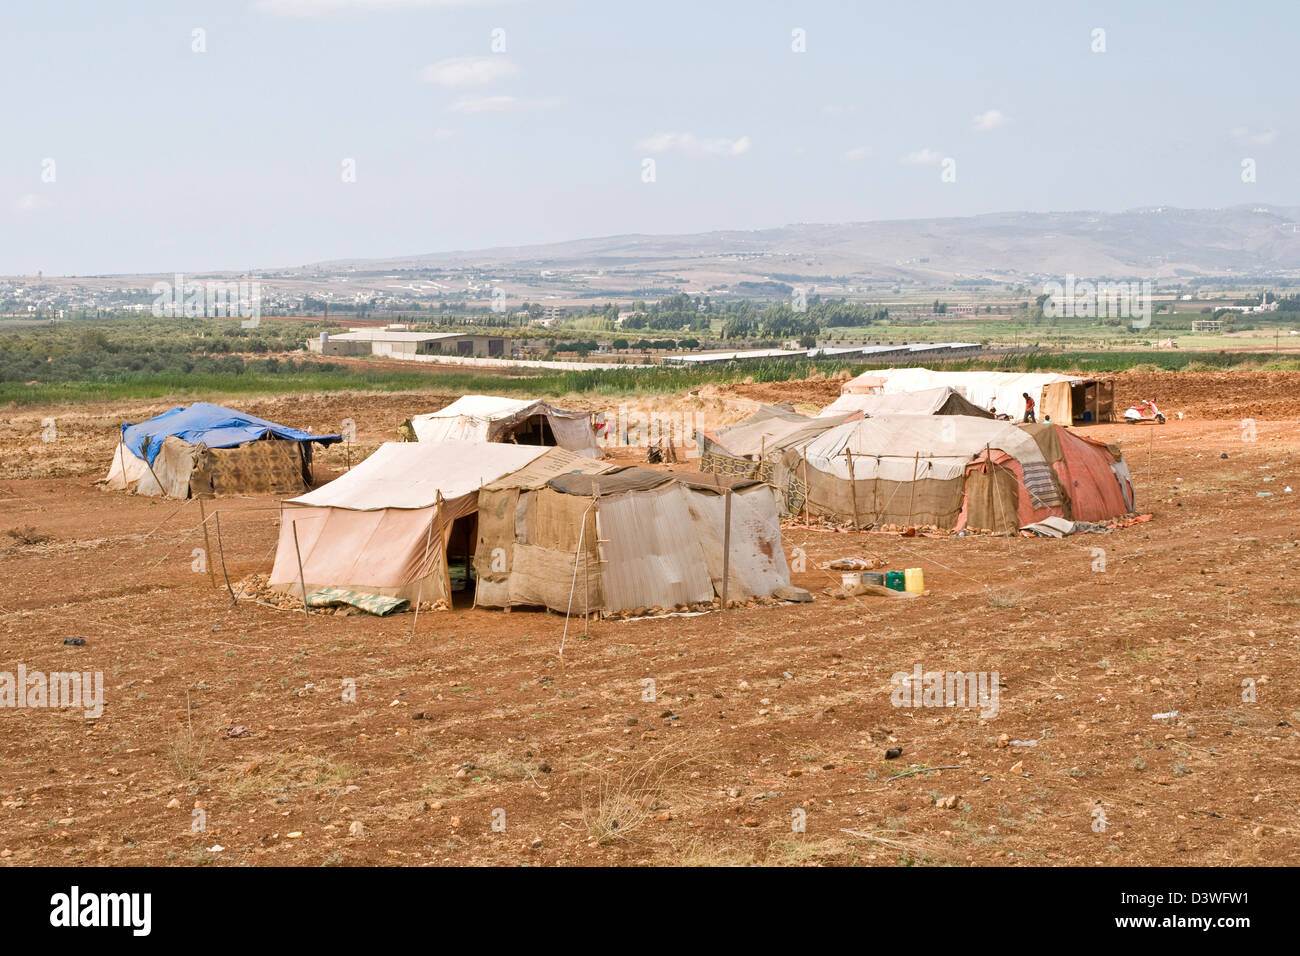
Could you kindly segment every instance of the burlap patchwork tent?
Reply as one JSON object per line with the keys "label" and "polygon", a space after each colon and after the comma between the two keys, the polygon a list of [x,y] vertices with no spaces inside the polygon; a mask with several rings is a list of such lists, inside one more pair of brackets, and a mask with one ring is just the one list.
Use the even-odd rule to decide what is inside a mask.
{"label": "burlap patchwork tent", "polygon": [[801,446],[785,449],[783,456],[790,512],[830,517],[859,526],[888,525],[954,527],[962,510],[967,463],[987,448],[1001,450],[1021,463],[1025,477],[1046,505],[1059,505],[1047,462],[1032,437],[1011,423],[963,416],[908,416],[868,418],[839,425]]}
{"label": "burlap patchwork tent", "polygon": [[[756,481],[707,478],[628,467],[598,473],[566,474],[542,482],[513,475],[485,487],[480,497],[476,604],[498,607],[530,605],[577,613],[599,612],[605,614],[708,604],[724,592],[724,563],[727,600],[770,594],[789,583],[789,570],[783,553],[778,511],[773,489]],[[730,500],[730,536],[725,528],[728,496]],[[730,545],[724,562],[724,541]]]}
{"label": "burlap patchwork tent", "polygon": [[1050,418],[1053,423],[1065,425],[1105,422],[1114,420],[1114,380],[1053,373],[1025,373],[990,371],[937,371],[918,367],[871,370],[844,384],[842,394],[901,394],[945,386],[950,387],[976,406],[1018,419],[1022,417],[1025,409],[1023,394],[1027,393],[1036,401],[1038,421]]}
{"label": "burlap patchwork tent", "polygon": [[210,403],[200,402],[187,407],[179,406],[139,424],[125,424],[104,484],[107,489],[180,498],[211,496],[217,494],[293,494],[311,486],[312,443],[327,445],[343,440],[340,435],[316,435]]}
{"label": "burlap patchwork tent", "polygon": [[409,427],[417,441],[444,441],[453,440],[510,443],[523,445],[556,446],[596,459],[601,453],[589,412],[559,409],[541,401],[482,395],[465,395],[437,412],[415,416],[409,420]]}
{"label": "burlap patchwork tent", "polygon": [[810,440],[784,449],[773,482],[784,492],[786,513],[822,517],[859,527],[900,526],[959,530],[965,528],[1008,532],[1049,515],[1091,521],[1121,516],[1133,510],[1132,486],[1119,449],[1084,439],[1056,425],[1020,426],[1008,422],[964,416],[884,416],[841,424]]}
{"label": "burlap patchwork tent", "polygon": [[284,502],[271,586],[286,593],[299,594],[329,587],[424,602],[452,601],[452,565],[467,569],[475,548],[479,489],[507,475],[529,468],[550,475],[572,470],[603,469],[605,464],[560,449],[492,443],[450,441],[446,442],[386,443],[366,460],[332,482],[312,492]]}
{"label": "burlap patchwork tent", "polygon": [[956,528],[970,527],[1007,533],[1051,517],[1087,522],[1099,522],[1123,516],[1135,510],[1135,496],[1131,478],[1119,447],[1082,436],[1052,422],[1020,426],[1035,441],[1052,471],[1058,502],[1052,506],[1031,494],[1020,461],[1000,450],[990,449],[977,455],[966,467],[966,495]]}
{"label": "burlap patchwork tent", "polygon": [[878,393],[846,392],[819,413],[818,418],[842,416],[856,411],[864,417],[876,417],[894,415],[965,415],[974,417],[993,418],[993,413],[974,404],[950,386],[940,386],[912,392],[894,393]]}

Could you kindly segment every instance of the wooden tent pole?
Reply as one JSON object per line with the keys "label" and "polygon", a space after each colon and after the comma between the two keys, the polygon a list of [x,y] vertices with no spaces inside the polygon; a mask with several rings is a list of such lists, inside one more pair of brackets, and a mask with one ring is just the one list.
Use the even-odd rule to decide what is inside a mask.
{"label": "wooden tent pole", "polygon": [[209,574],[210,584],[215,589],[215,570],[212,565],[210,559],[211,550],[209,533],[206,524],[206,516],[203,498],[199,497],[198,501],[205,542],[204,550],[205,562]]}
{"label": "wooden tent pole", "polygon": [[[441,513],[442,496],[439,489],[437,496],[437,501],[435,513],[431,518],[426,530],[426,542],[421,570],[426,566],[431,545],[431,537],[434,524]],[[422,597],[423,581],[426,574],[422,573],[417,590],[417,599],[415,603],[415,613],[408,641],[412,640],[415,634]],[[447,583],[449,605],[451,595],[450,586],[449,571],[446,567],[445,552],[444,553],[444,571]]]}
{"label": "wooden tent pole", "polygon": [[310,610],[307,601],[307,595],[305,587],[305,579],[301,557],[300,547],[296,530],[296,521],[291,521],[291,528],[294,541],[298,568],[299,572],[301,595],[303,603],[304,612],[309,614]]}
{"label": "wooden tent pole", "polygon": [[800,450],[802,463],[803,481],[805,486],[804,503],[804,509],[805,525],[810,525],[809,510],[810,487],[808,480],[808,473],[806,455],[806,449],[802,448]]}
{"label": "wooden tent pole", "polygon": [[220,523],[220,514],[218,509],[215,513],[215,519],[218,542],[219,555],[226,585],[232,598],[232,606],[237,604],[237,599],[230,583],[224,559],[224,553]]}
{"label": "wooden tent pole", "polygon": [[723,553],[723,576],[721,602],[723,613],[727,608],[728,599],[729,579],[732,502],[732,488],[727,488],[724,495],[724,530]]}
{"label": "wooden tent pole", "polygon": [[853,460],[851,451],[846,446],[845,453],[848,465],[853,515],[854,529],[856,530],[860,527],[859,522],[859,516],[856,493],[856,485]]}
{"label": "wooden tent pole", "polygon": [[914,469],[910,493],[908,523],[908,528],[912,527],[915,492],[919,465],[919,451],[915,453],[914,462]]}
{"label": "wooden tent pole", "polygon": [[[591,616],[590,601],[590,560],[584,560],[584,587],[585,591],[584,602],[584,637],[589,637],[589,624]],[[592,502],[590,509],[592,515],[593,529],[596,521],[595,515],[598,504],[599,485],[598,481],[593,481],[593,489]],[[586,514],[582,518],[583,528],[580,532],[580,541],[585,533]],[[580,557],[583,551],[580,547],[579,551]],[[597,545],[599,536],[596,532]]]}
{"label": "wooden tent pole", "polygon": [[142,458],[158,486],[160,494],[165,497],[170,497],[161,482],[148,459],[148,445],[147,443],[141,447],[146,455]]}

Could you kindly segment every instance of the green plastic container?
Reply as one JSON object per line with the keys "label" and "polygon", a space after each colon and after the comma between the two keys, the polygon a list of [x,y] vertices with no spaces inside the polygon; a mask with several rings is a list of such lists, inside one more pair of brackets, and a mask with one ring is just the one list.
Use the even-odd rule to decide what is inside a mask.
{"label": "green plastic container", "polygon": [[885,586],[890,589],[902,592],[905,588],[905,576],[903,571],[887,571],[885,574]]}

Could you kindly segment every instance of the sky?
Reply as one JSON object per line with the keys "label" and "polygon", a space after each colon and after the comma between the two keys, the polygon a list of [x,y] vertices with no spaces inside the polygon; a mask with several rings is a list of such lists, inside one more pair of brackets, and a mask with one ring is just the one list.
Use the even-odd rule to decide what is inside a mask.
{"label": "sky", "polygon": [[402,256],[613,235],[761,229],[789,224],[963,216],[989,212],[1297,204],[1296,82],[1291,64],[1300,11],[1294,4],[1020,2],[875,3],[826,0],[180,0],[13,0],[0,33],[0,83],[6,92],[0,153],[0,275],[79,275],[291,267],[333,259]]}

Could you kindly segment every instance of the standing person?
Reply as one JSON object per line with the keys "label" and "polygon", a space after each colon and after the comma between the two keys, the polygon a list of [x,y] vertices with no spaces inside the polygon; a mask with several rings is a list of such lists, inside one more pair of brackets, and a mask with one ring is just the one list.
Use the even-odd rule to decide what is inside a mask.
{"label": "standing person", "polygon": [[1023,423],[1036,423],[1036,416],[1035,412],[1036,404],[1033,398],[1027,392],[1023,393],[1025,404],[1025,411]]}

